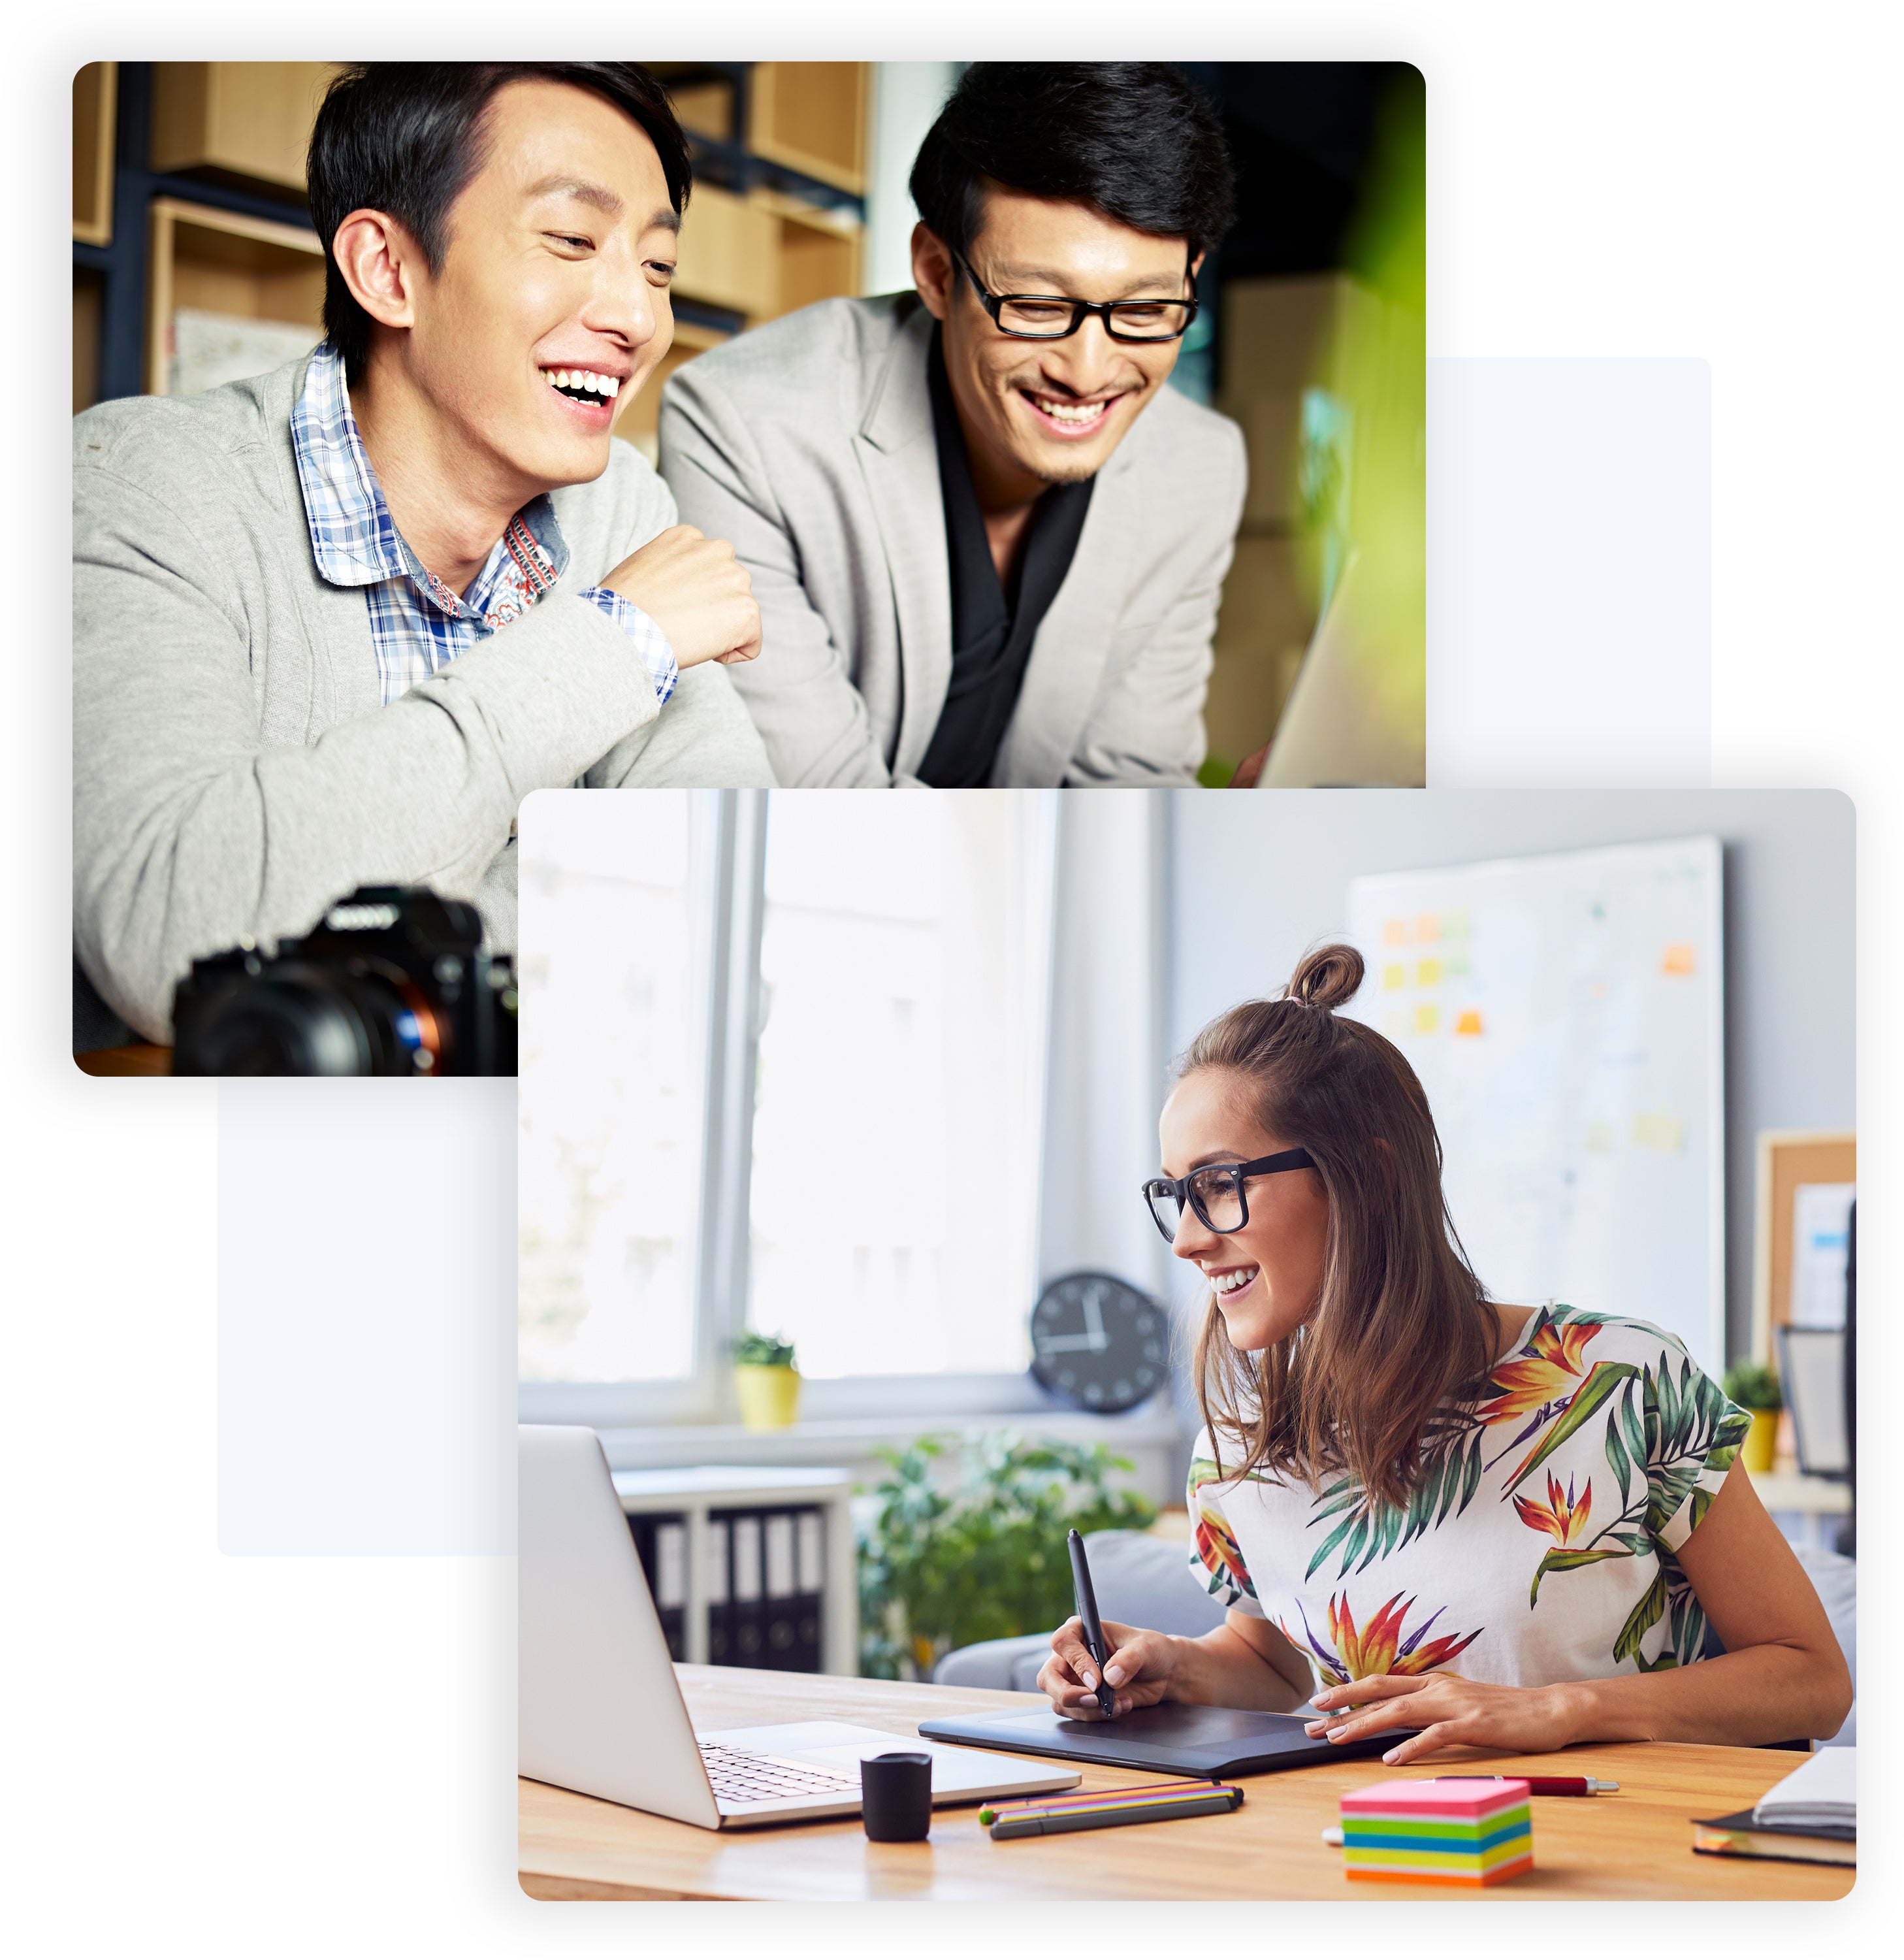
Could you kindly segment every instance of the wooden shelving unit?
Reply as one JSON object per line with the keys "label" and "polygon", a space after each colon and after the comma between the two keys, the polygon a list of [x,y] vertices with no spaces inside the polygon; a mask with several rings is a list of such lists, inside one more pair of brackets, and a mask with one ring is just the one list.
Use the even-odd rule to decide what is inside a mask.
{"label": "wooden shelving unit", "polygon": [[853,62],[761,62],[753,65],[748,145],[758,157],[828,183],[858,198],[866,193],[869,64]]}
{"label": "wooden shelving unit", "polygon": [[655,460],[660,395],[666,380],[679,368],[701,352],[732,339],[731,333],[677,318],[672,344],[645,384],[618,410],[614,425],[616,434],[634,443],[652,462]]}
{"label": "wooden shelving unit", "polygon": [[321,337],[325,271],[322,247],[310,229],[251,217],[163,196],[148,205],[146,393],[170,393],[176,314],[185,306],[246,320],[268,320],[308,329],[313,344]]}
{"label": "wooden shelving unit", "polygon": [[[335,65],[310,62],[89,64],[74,79],[74,409],[126,393],[167,392],[170,383],[175,316],[180,307],[321,329],[323,254],[304,206],[304,159],[313,116]],[[625,407],[617,430],[651,453],[660,386],[685,361],[739,332],[817,300],[859,291],[869,67],[854,63],[655,64],[691,136],[698,176],[682,239],[673,345],[654,377]]]}
{"label": "wooden shelving unit", "polygon": [[306,152],[315,115],[339,65],[323,62],[164,62],[153,65],[151,167],[159,172],[198,171],[279,187],[304,196]]}
{"label": "wooden shelving unit", "polygon": [[112,234],[112,198],[117,89],[117,63],[96,62],[80,68],[73,80],[73,141],[72,236],[77,240],[100,247],[110,244]]}

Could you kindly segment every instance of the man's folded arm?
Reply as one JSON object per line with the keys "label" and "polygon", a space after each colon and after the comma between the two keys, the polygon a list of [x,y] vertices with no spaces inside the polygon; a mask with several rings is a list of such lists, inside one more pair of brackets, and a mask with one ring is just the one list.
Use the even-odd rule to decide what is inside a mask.
{"label": "man's folded arm", "polygon": [[1206,750],[1203,711],[1213,657],[1213,646],[1223,585],[1232,562],[1247,480],[1241,436],[1231,446],[1230,464],[1203,551],[1185,554],[1186,575],[1146,644],[1094,709],[1079,739],[1064,779],[1068,786],[1186,785],[1194,782]]}
{"label": "man's folded arm", "polygon": [[761,737],[723,666],[708,661],[682,671],[663,715],[624,737],[586,773],[589,788],[774,787],[777,782]]}
{"label": "man's folded arm", "polygon": [[733,543],[737,558],[749,573],[762,624],[762,657],[734,673],[735,685],[761,731],[774,773],[782,784],[801,787],[883,787],[892,781],[862,698],[850,676],[848,661],[803,590],[797,550],[767,489],[765,469],[736,409],[695,377],[691,367],[671,379],[662,396],[659,418],[661,467],[683,521]]}
{"label": "man's folded arm", "polygon": [[574,781],[623,737],[655,720],[654,686],[619,627],[582,597],[555,594],[393,704],[338,724],[307,745],[265,746],[251,652],[263,622],[251,616],[238,583],[172,514],[137,484],[84,470],[75,479],[74,905],[77,953],[109,1004],[148,1037],[170,1039],[172,991],[193,959],[251,937],[261,941],[307,931],[333,899],[363,883],[425,883],[447,896],[472,899],[529,790]]}

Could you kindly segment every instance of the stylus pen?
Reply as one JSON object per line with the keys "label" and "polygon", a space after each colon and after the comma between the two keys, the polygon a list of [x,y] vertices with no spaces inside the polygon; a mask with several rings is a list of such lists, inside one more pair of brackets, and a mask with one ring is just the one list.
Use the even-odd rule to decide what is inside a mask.
{"label": "stylus pen", "polygon": [[991,1826],[990,1835],[995,1840],[1040,1835],[1228,1812],[1235,1809],[1243,1799],[1241,1790],[1232,1790],[1224,1793],[1212,1793],[1178,1800],[1060,1812],[1033,1816],[1001,1818]]}
{"label": "stylus pen", "polygon": [[1171,1781],[1127,1787],[1116,1790],[1067,1793],[1012,1802],[997,1801],[984,1803],[978,1812],[979,1821],[986,1825],[1004,1819],[1087,1809],[1101,1809],[1116,1805],[1178,1801],[1188,1798],[1228,1793],[1234,1787],[1211,1780]]}
{"label": "stylus pen", "polygon": [[[1511,1779],[1527,1783],[1531,1795],[1584,1796],[1604,1792],[1618,1792],[1619,1783],[1587,1777],[1526,1777]],[[1429,1780],[1437,1781],[1479,1781],[1499,1782],[1508,1780],[1500,1776],[1442,1776]]]}
{"label": "stylus pen", "polygon": [[1098,1666],[1098,1674],[1095,1698],[1104,1715],[1111,1716],[1115,1705],[1115,1693],[1103,1677],[1103,1669],[1109,1653],[1099,1618],[1082,1538],[1075,1527],[1069,1532],[1067,1544],[1073,1574],[1076,1601],[1087,1650]]}

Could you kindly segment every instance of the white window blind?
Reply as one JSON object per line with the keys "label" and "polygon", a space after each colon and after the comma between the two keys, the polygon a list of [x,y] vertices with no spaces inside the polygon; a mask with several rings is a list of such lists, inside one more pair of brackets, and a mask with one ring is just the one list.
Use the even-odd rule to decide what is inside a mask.
{"label": "white window blind", "polygon": [[519,1087],[519,1372],[523,1379],[593,1382],[682,1379],[692,1373],[707,1013],[697,976],[704,970],[707,905],[697,871],[705,860],[709,800],[663,794],[609,798],[585,794],[542,795],[534,807],[537,848],[523,865],[522,1048]]}
{"label": "white window blind", "polygon": [[1038,1165],[1048,998],[1053,801],[977,792],[885,798],[875,823],[857,797],[778,793],[770,800],[760,962],[762,991],[752,1170],[750,1323],[793,1339],[803,1373],[817,1379],[952,1373],[1016,1374],[1027,1363],[1025,1318],[1035,1292]]}

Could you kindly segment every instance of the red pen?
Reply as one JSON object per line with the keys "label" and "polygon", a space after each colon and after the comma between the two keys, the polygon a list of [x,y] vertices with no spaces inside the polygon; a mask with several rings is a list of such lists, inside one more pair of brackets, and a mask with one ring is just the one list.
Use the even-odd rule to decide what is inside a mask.
{"label": "red pen", "polygon": [[[1546,1777],[1528,1776],[1512,1779],[1528,1783],[1531,1794],[1546,1796],[1584,1796],[1604,1792],[1616,1792],[1620,1787],[1617,1783],[1585,1777]],[[1508,1780],[1500,1776],[1442,1776],[1430,1780],[1438,1781],[1501,1781]]]}

